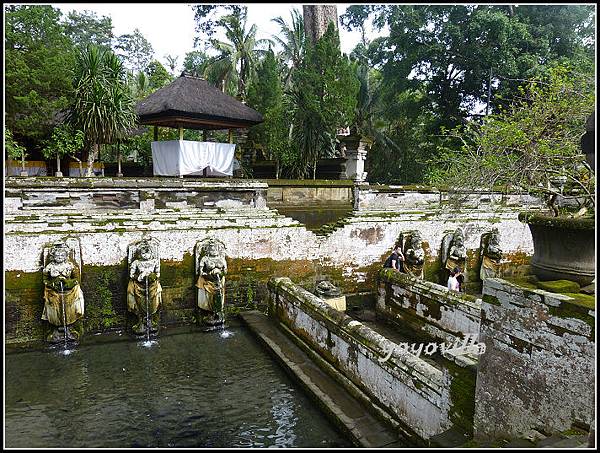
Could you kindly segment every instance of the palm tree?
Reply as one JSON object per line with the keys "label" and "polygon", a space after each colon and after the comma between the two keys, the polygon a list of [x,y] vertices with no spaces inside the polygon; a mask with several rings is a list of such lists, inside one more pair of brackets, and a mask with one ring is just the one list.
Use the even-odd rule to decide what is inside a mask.
{"label": "palm tree", "polygon": [[112,51],[94,46],[90,46],[78,54],[75,70],[73,100],[69,108],[67,120],[74,128],[84,132],[86,144],[88,166],[86,176],[92,176],[93,164],[98,155],[101,143],[112,143],[124,136],[127,131],[133,127],[137,119],[134,108],[134,102],[127,84],[125,72],[122,62]]}
{"label": "palm tree", "polygon": [[177,63],[178,57],[169,54],[165,56],[165,58],[169,67],[171,70],[171,74],[174,75],[175,73],[175,69],[177,65]]}
{"label": "palm tree", "polygon": [[272,35],[274,41],[278,43],[283,49],[281,53],[282,58],[287,67],[287,71],[284,80],[285,87],[289,87],[291,80],[291,75],[295,69],[299,67],[303,57],[305,41],[304,24],[303,14],[298,10],[294,8],[291,12],[291,25],[288,25],[286,21],[280,16],[272,20],[280,26],[282,38],[277,35]]}
{"label": "palm tree", "polygon": [[212,59],[208,67],[208,74],[210,79],[220,85],[223,90],[233,82],[237,82],[237,96],[245,99],[247,86],[250,79],[254,74],[258,56],[263,54],[267,51],[258,47],[268,44],[267,39],[256,39],[257,26],[253,24],[247,32],[246,29],[247,11],[244,7],[239,14],[234,14],[222,17],[218,22],[225,30],[225,34],[228,42],[212,39],[211,43],[216,50],[220,51],[220,55]]}

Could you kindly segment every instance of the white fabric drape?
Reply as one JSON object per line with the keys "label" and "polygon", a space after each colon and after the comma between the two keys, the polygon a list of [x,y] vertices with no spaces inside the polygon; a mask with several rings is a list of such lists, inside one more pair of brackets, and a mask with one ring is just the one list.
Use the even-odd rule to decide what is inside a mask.
{"label": "white fabric drape", "polygon": [[194,175],[202,175],[204,169],[208,167],[207,174],[218,176],[232,176],[233,168],[235,144],[181,140],[151,142],[154,175],[169,176]]}

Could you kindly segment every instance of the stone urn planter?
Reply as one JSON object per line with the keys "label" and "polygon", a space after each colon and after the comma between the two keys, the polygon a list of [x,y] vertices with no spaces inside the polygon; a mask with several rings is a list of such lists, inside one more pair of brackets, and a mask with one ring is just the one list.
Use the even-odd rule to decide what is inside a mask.
{"label": "stone urn planter", "polygon": [[531,232],[534,246],[534,254],[531,261],[531,271],[541,280],[559,280],[564,279],[574,281],[583,286],[589,285],[595,279],[595,225],[594,218],[580,218],[554,217],[542,214],[520,213],[519,220],[528,224]]}

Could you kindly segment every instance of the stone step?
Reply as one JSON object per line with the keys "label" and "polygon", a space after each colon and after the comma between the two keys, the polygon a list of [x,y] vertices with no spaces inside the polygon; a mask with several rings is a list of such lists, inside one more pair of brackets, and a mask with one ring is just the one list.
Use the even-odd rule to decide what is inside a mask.
{"label": "stone step", "polygon": [[348,435],[356,446],[371,448],[377,448],[384,447],[389,448],[406,446],[395,432],[382,422],[376,418],[357,400],[327,374],[323,371],[295,344],[282,332],[272,320],[262,313],[255,311],[250,311],[239,313],[242,319],[250,329],[270,351],[287,372],[293,376],[317,403],[336,425]]}

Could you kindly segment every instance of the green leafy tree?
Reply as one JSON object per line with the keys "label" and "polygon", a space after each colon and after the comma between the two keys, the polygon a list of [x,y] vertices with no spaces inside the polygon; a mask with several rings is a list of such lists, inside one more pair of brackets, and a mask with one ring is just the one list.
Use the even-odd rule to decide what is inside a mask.
{"label": "green leafy tree", "polygon": [[289,165],[293,158],[293,149],[288,137],[288,130],[290,121],[287,114],[287,108],[285,104],[282,83],[279,77],[280,70],[273,52],[269,50],[257,70],[257,76],[249,87],[248,94],[248,105],[255,109],[263,114],[264,122],[251,128],[248,135],[248,139],[263,146],[269,159],[276,160],[276,179],[280,176],[282,166]]}
{"label": "green leafy tree", "polygon": [[160,88],[170,83],[173,79],[173,78],[162,64],[156,60],[154,60],[148,65],[147,69],[149,88],[151,92],[155,91]]}
{"label": "green leafy tree", "polygon": [[61,21],[62,14],[59,10],[49,6],[39,5],[22,6],[8,5],[5,10],[5,94],[6,124],[20,141],[26,145],[28,149],[40,149],[43,145],[43,141],[48,138],[56,122],[57,113],[68,105],[68,95],[72,87],[70,70],[74,62],[74,51],[72,43],[65,33],[64,27]]}
{"label": "green leafy tree", "polygon": [[150,43],[137,28],[136,28],[132,34],[123,34],[118,37],[115,47],[117,54],[123,61],[126,67],[135,72],[145,71],[152,60],[154,53],[152,46]]}
{"label": "green leafy tree", "polygon": [[27,155],[25,147],[21,145],[14,139],[11,131],[9,128],[5,128],[5,149],[7,154],[9,158],[14,160],[21,159],[22,165],[22,170],[25,171],[25,159]]}
{"label": "green leafy tree", "polygon": [[[366,21],[371,20],[376,28],[389,27],[389,35],[374,39],[365,49],[362,42],[353,54],[362,62],[379,71],[382,83],[376,88],[379,92],[379,119],[385,122],[386,134],[397,144],[398,148],[376,142],[368,160],[370,176],[388,182],[421,182],[427,171],[428,161],[434,161],[439,145],[445,140],[441,131],[465,123],[472,114],[488,101],[488,89],[491,93],[490,112],[511,104],[519,86],[528,80],[542,76],[552,64],[565,63],[579,72],[590,74],[594,72],[593,57],[594,49],[593,6],[586,5],[352,5],[341,18],[342,25],[349,29],[365,30]],[[412,145],[404,139],[410,138]]]}
{"label": "green leafy tree", "polygon": [[303,163],[312,168],[312,178],[316,178],[316,165],[319,158],[333,154],[335,150],[336,129],[352,124],[355,113],[359,83],[354,73],[352,66],[347,57],[341,55],[338,34],[331,23],[326,32],[314,46],[308,44],[302,64],[294,74],[292,93],[294,108],[293,114],[294,120],[293,136],[299,148]]}
{"label": "green leafy tree", "polygon": [[186,74],[197,77],[204,77],[208,64],[210,57],[204,52],[199,50],[195,50],[190,52],[186,53],[183,63],[183,69]]}
{"label": "green leafy tree", "polygon": [[56,127],[53,132],[51,137],[47,142],[46,147],[41,151],[46,159],[57,158],[57,172],[60,172],[60,159],[66,156],[70,156],[81,163],[80,159],[76,155],[81,152],[84,146],[84,133],[79,130],[74,130],[70,125],[64,124]]}
{"label": "green leafy tree", "polygon": [[111,42],[113,38],[113,31],[112,18],[105,16],[98,17],[96,13],[87,10],[80,13],[76,11],[69,12],[64,23],[65,32],[69,37],[77,48],[82,49],[90,45],[96,45],[107,48],[111,48]]}
{"label": "green leafy tree", "polygon": [[450,184],[454,187],[483,188],[491,189],[499,185],[505,185],[512,189],[545,196],[549,206],[558,215],[555,204],[559,197],[581,200],[584,207],[595,207],[594,177],[581,152],[580,140],[585,130],[586,119],[594,109],[594,83],[592,78],[573,73],[563,66],[557,66],[550,70],[547,78],[533,81],[520,88],[520,95],[506,111],[486,116],[481,123],[471,122],[447,133],[448,137],[459,142],[460,146],[451,143],[432,166],[430,180],[434,183]]}
{"label": "green leafy tree", "polygon": [[69,109],[67,118],[69,123],[74,129],[81,130],[85,136],[85,144],[88,166],[86,176],[92,176],[93,162],[98,157],[100,144],[105,143],[112,143],[124,136],[135,124],[137,119],[134,108],[134,102],[127,84],[126,74],[122,63],[114,53],[95,46],[91,46],[79,53],[75,70],[73,99]]}
{"label": "green leafy tree", "polygon": [[199,35],[194,38],[194,45],[195,47],[203,43],[206,49],[210,44],[210,39],[212,39],[218,24],[220,14],[229,15],[237,15],[241,14],[244,7],[237,5],[205,5],[201,4],[191,6],[194,13],[194,19],[196,23],[196,31]]}

